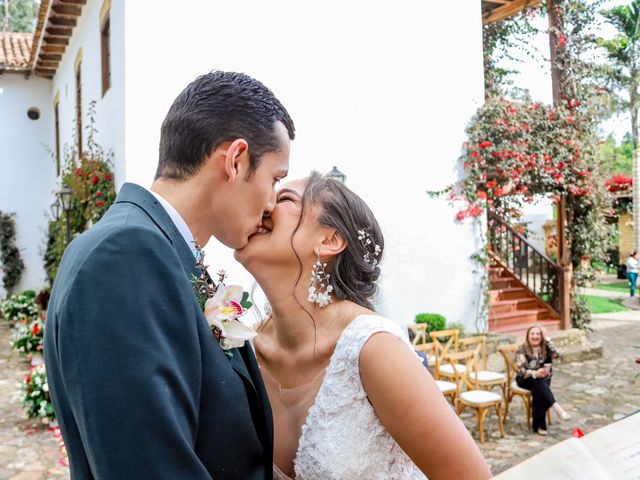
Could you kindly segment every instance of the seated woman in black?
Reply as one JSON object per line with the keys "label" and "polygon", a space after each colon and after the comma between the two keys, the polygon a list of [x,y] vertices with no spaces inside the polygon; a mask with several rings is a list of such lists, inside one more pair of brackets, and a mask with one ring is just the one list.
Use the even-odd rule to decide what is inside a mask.
{"label": "seated woman in black", "polygon": [[552,371],[551,367],[553,359],[558,358],[559,354],[550,340],[545,339],[541,325],[535,324],[528,328],[525,341],[518,349],[516,355],[516,362],[518,366],[518,373],[516,377],[516,381],[519,387],[532,391],[532,407],[533,411],[532,418],[533,431],[543,435],[547,435],[545,415],[548,409],[553,408],[561,419],[566,420],[572,417],[556,402],[550,386]]}

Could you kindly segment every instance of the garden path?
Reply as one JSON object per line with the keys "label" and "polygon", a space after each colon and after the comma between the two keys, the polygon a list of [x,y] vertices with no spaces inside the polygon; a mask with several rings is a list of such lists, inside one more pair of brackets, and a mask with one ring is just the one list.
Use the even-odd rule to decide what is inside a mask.
{"label": "garden path", "polygon": [[28,420],[26,411],[21,402],[21,387],[30,367],[29,363],[10,347],[11,328],[5,320],[0,325],[0,480],[18,480],[69,479],[69,468],[59,463],[61,459],[57,440],[53,432],[49,430],[39,421]]}

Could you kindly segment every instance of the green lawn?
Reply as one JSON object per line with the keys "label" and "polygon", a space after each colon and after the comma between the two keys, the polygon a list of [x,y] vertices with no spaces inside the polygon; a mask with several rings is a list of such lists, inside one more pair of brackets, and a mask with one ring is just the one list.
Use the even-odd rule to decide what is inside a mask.
{"label": "green lawn", "polygon": [[594,314],[603,313],[609,313],[616,312],[629,311],[630,309],[622,305],[621,300],[617,299],[612,299],[604,297],[599,297],[587,295],[584,295],[589,311]]}
{"label": "green lawn", "polygon": [[595,284],[594,288],[598,289],[611,291],[629,293],[629,285],[628,281],[625,280],[612,283],[605,283]]}

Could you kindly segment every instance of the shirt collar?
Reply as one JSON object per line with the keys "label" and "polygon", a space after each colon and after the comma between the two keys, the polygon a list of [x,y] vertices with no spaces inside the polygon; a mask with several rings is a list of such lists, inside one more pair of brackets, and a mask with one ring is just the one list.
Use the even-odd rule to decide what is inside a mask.
{"label": "shirt collar", "polygon": [[165,210],[181,235],[191,250],[195,258],[197,252],[193,235],[185,221],[175,208],[164,198],[156,192],[149,190],[150,193],[155,197]]}

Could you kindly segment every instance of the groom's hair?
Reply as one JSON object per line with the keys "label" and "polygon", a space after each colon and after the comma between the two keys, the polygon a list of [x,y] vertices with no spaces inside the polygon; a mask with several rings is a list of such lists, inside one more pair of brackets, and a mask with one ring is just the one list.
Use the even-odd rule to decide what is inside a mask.
{"label": "groom's hair", "polygon": [[247,140],[250,163],[248,177],[252,174],[258,166],[263,155],[281,149],[275,131],[277,121],[282,122],[286,128],[290,139],[294,140],[295,130],[293,122],[285,108],[269,89],[260,82],[242,73],[214,71],[197,78],[184,89],[174,101],[162,125],[159,152],[159,161],[155,179],[161,177],[182,180],[190,177],[197,173],[213,150],[223,143],[241,138]]}

